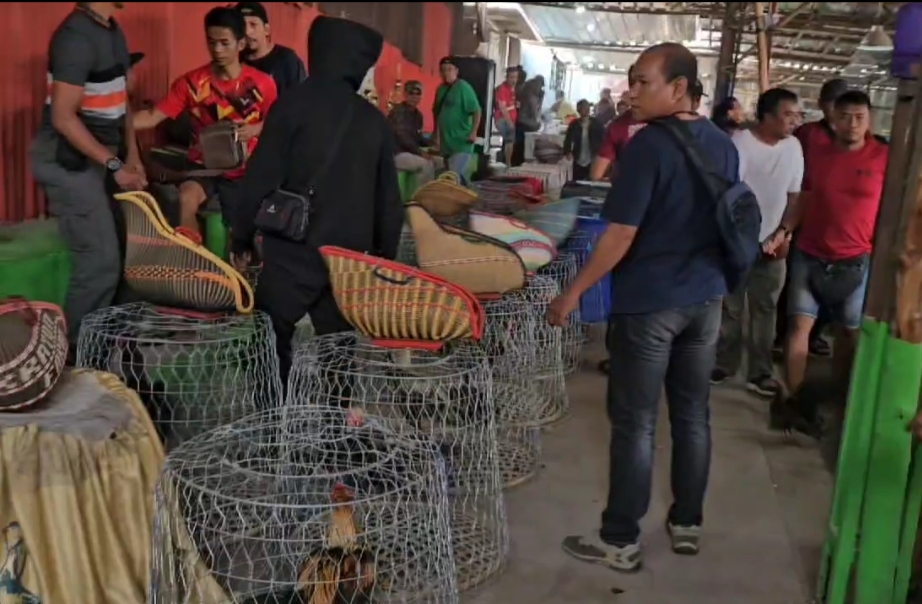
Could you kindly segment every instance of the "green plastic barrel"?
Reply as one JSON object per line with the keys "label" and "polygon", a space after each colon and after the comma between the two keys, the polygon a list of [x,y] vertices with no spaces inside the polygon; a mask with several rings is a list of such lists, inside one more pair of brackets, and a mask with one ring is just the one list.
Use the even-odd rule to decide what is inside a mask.
{"label": "green plastic barrel", "polygon": [[70,277],[70,261],[69,252],[60,234],[57,219],[27,221],[11,225],[0,225],[0,298],[15,296],[22,297],[28,300],[52,303],[63,307]]}

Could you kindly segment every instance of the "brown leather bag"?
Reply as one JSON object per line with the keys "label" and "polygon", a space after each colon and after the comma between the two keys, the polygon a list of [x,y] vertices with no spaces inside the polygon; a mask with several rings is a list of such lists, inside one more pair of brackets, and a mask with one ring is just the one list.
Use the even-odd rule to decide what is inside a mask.
{"label": "brown leather bag", "polygon": [[247,149],[245,143],[239,140],[238,132],[236,123],[222,121],[204,128],[199,137],[199,144],[202,155],[202,162],[207,170],[218,170],[223,171],[235,169],[243,165],[247,157],[246,153]]}

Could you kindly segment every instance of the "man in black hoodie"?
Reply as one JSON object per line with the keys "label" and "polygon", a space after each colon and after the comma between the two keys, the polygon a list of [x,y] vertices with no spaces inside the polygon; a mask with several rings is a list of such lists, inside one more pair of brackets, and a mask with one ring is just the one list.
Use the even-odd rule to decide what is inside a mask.
{"label": "man in black hoodie", "polygon": [[263,268],[256,293],[257,307],[270,315],[276,335],[282,379],[286,381],[291,365],[291,343],[296,323],[308,312],[318,336],[351,329],[338,310],[330,288],[328,272],[318,249],[327,244],[394,259],[405,217],[394,164],[395,144],[383,113],[356,94],[367,72],[376,62],[384,45],[380,33],[356,22],[323,16],[315,19],[308,36],[309,77],[282,96],[269,112],[257,148],[250,160],[239,192],[232,231],[232,250],[238,263],[247,260],[255,234],[254,220],[261,202],[278,189],[303,195],[310,200],[310,221],[305,242],[295,242],[279,237],[265,236],[263,242]]}

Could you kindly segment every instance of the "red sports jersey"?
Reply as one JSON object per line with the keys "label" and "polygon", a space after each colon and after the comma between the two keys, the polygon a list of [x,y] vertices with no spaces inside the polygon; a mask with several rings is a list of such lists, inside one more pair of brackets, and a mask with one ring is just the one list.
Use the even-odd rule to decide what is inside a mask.
{"label": "red sports jersey", "polygon": [[597,156],[607,159],[612,162],[616,161],[623,148],[634,134],[647,125],[643,122],[639,122],[633,118],[633,112],[627,112],[609,123],[599,152]]}
{"label": "red sports jersey", "polygon": [[808,197],[797,240],[798,248],[812,256],[829,261],[853,258],[870,252],[885,177],[889,148],[869,135],[864,147],[857,150],[843,149],[834,144],[816,147],[807,166],[803,187]]}
{"label": "red sports jersey", "polygon": [[[269,109],[277,97],[277,89],[272,77],[248,65],[243,65],[239,77],[233,80],[223,80],[215,76],[210,64],[183,75],[173,82],[167,95],[156,108],[173,120],[186,110],[190,111],[196,143],[188,154],[191,161],[201,161],[201,153],[197,143],[198,136],[204,128],[220,121],[230,121],[242,124],[253,124],[263,122]],[[239,178],[244,172],[243,167],[225,173],[224,177],[230,179]],[[258,141],[255,137],[248,142],[248,155],[252,153]]]}

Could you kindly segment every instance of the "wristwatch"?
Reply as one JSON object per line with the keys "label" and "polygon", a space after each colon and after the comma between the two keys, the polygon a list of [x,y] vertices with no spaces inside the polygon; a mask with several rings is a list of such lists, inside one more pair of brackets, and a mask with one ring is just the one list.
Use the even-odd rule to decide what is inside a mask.
{"label": "wristwatch", "polygon": [[105,161],[105,166],[106,170],[110,173],[115,173],[122,169],[124,166],[123,162],[117,157],[113,157]]}

